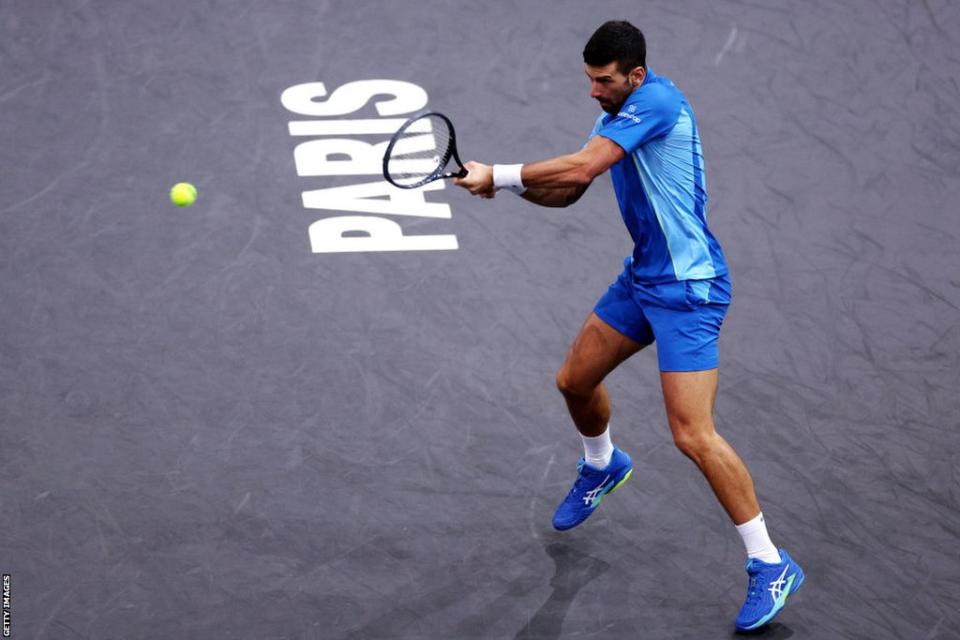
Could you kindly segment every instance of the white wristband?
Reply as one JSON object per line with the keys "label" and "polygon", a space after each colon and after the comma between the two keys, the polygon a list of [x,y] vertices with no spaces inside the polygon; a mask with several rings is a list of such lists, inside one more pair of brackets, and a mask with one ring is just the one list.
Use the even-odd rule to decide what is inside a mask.
{"label": "white wristband", "polygon": [[513,164],[509,165],[499,164],[493,164],[493,179],[494,187],[500,189],[500,188],[507,189],[519,195],[523,193],[526,189],[522,182],[521,176],[522,164]]}

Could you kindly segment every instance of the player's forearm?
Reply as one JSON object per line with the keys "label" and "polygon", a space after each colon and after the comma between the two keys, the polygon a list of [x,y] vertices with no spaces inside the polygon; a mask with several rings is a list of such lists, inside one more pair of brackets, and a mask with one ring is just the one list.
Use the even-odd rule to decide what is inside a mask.
{"label": "player's forearm", "polygon": [[549,189],[584,188],[592,182],[594,175],[590,170],[589,163],[578,154],[570,154],[541,161],[524,164],[521,173],[523,185],[528,189]]}
{"label": "player's forearm", "polygon": [[[468,171],[467,176],[455,179],[455,184],[469,190],[472,194],[487,197],[496,189],[506,189],[519,193],[529,190],[574,189],[572,196],[578,197],[592,183],[593,179],[624,158],[625,152],[618,144],[602,136],[594,136],[583,149],[575,153],[527,164],[505,164],[487,165],[472,161],[467,162],[464,166]],[[527,199],[549,206],[562,206],[573,201],[539,193]]]}
{"label": "player's forearm", "polygon": [[574,187],[560,188],[540,188],[529,188],[520,196],[525,199],[540,206],[551,207],[566,207],[576,202],[586,189]]}

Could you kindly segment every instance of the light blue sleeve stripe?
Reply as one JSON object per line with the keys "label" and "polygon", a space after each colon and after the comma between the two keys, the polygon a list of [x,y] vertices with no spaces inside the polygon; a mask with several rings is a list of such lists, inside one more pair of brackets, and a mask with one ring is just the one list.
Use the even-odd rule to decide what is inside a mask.
{"label": "light blue sleeve stripe", "polygon": [[693,131],[692,119],[686,109],[683,109],[675,126],[667,136],[647,143],[635,152],[632,156],[645,191],[664,235],[676,277],[680,279],[700,279],[715,277],[716,271],[702,223],[696,216],[695,179],[690,156]]}

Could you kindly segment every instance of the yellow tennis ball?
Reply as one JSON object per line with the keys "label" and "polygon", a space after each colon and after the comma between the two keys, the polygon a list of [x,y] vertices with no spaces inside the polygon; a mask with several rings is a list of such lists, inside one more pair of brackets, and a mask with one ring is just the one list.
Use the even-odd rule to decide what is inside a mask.
{"label": "yellow tennis ball", "polygon": [[182,182],[174,185],[170,191],[170,199],[173,204],[182,207],[186,207],[192,205],[195,201],[197,197],[197,190],[195,186],[189,183]]}

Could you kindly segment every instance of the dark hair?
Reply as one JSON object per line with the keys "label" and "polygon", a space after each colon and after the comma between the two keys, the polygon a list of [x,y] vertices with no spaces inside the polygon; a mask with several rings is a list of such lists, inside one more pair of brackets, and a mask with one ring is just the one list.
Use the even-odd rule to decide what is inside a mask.
{"label": "dark hair", "polygon": [[585,63],[591,66],[604,66],[616,60],[619,73],[626,75],[631,70],[637,67],[646,67],[646,48],[645,39],[641,31],[627,21],[608,21],[599,27],[593,34],[587,43],[583,51],[583,58]]}

